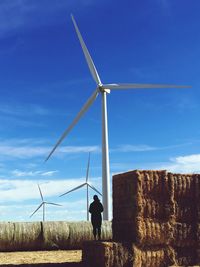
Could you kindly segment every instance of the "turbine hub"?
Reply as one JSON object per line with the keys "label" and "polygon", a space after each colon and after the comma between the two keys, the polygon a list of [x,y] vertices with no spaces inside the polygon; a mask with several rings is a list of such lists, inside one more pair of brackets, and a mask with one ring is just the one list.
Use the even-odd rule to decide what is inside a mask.
{"label": "turbine hub", "polygon": [[98,86],[99,91],[102,92],[110,93],[110,89],[106,89],[102,84]]}

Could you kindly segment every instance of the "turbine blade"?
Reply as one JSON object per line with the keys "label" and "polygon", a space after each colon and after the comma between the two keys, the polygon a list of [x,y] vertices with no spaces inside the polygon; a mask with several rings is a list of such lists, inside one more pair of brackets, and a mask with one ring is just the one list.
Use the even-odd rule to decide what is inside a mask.
{"label": "turbine blade", "polygon": [[64,132],[53,148],[48,156],[45,161],[47,161],[56,149],[58,146],[63,140],[72,129],[77,123],[84,114],[93,103],[98,95],[98,89],[95,90],[95,91],[87,101],[77,115],[73,121],[69,126]]}
{"label": "turbine blade", "polygon": [[89,174],[90,160],[90,151],[89,153],[88,162],[86,176],[86,184],[88,181]]}
{"label": "turbine blade", "polygon": [[191,88],[191,86],[179,85],[162,84],[136,84],[132,83],[134,84],[105,84],[104,83],[103,88],[108,89],[144,89],[155,88],[153,89],[160,88]]}
{"label": "turbine blade", "polygon": [[96,188],[89,184],[88,185],[88,186],[102,196],[102,195]]}
{"label": "turbine blade", "polygon": [[38,186],[40,194],[42,201],[44,201],[41,189],[38,183]]}
{"label": "turbine blade", "polygon": [[31,217],[39,210],[44,203],[42,202],[38,207],[30,216]]}
{"label": "turbine blade", "polygon": [[61,195],[60,196],[60,197],[74,191],[80,188],[81,188],[87,184],[85,183],[83,184],[82,184],[79,186],[69,191],[68,191],[65,193]]}
{"label": "turbine blade", "polygon": [[50,202],[44,202],[47,204],[59,206],[63,206],[60,204],[58,204]]}
{"label": "turbine blade", "polygon": [[77,34],[82,48],[84,54],[89,68],[94,80],[95,80],[95,81],[97,85],[101,84],[101,80],[100,79],[97,71],[93,61],[86,46],[79,30],[75,20],[72,14],[71,16],[72,20]]}

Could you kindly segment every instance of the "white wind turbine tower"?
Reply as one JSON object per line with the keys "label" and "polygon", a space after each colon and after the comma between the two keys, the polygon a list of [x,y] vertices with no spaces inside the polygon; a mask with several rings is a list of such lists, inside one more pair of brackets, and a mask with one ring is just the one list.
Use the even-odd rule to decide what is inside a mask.
{"label": "white wind turbine tower", "polygon": [[96,83],[96,88],[95,90],[84,105],[75,118],[69,126],[64,132],[51,151],[46,160],[47,161],[53,153],[58,146],[68,134],[77,123],[84,114],[93,103],[99,94],[101,95],[102,99],[102,181],[103,203],[104,207],[103,220],[109,220],[110,194],[110,176],[109,157],[108,138],[107,115],[107,103],[106,101],[107,93],[110,93],[110,90],[129,89],[134,89],[167,88],[189,88],[189,86],[185,86],[164,84],[137,84],[133,83],[119,84],[114,83],[108,84],[103,84],[101,81],[95,66],[86,46],[73,16],[71,16],[73,23],[81,45],[84,54],[90,71],[93,78]]}
{"label": "white wind turbine tower", "polygon": [[88,158],[87,170],[86,175],[86,179],[85,183],[82,184],[75,188],[74,188],[71,190],[61,195],[60,196],[60,197],[65,195],[76,190],[81,188],[85,186],[86,186],[87,190],[87,221],[89,221],[89,187],[93,190],[95,191],[102,196],[102,194],[93,186],[88,182],[89,175],[90,159],[90,152]]}
{"label": "white wind turbine tower", "polygon": [[38,183],[38,187],[40,194],[42,202],[41,203],[38,207],[30,216],[31,218],[42,206],[43,208],[43,221],[45,221],[45,205],[48,204],[46,205],[51,205],[62,206],[62,205],[50,202],[48,202],[44,201],[43,195],[40,187]]}

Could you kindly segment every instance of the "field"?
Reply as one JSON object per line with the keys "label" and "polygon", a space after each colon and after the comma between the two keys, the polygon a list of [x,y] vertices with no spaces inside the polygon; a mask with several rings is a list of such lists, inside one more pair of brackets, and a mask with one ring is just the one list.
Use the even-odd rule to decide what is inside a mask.
{"label": "field", "polygon": [[81,266],[82,252],[81,250],[58,250],[56,251],[41,251],[19,252],[0,252],[0,266],[21,266],[19,265],[26,266],[58,266],[73,267],[77,266],[77,267]]}

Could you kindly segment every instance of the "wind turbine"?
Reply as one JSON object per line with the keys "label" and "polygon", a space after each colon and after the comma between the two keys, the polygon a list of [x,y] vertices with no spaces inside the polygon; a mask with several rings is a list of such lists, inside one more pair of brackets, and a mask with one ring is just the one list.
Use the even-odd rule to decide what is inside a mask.
{"label": "wind turbine", "polygon": [[64,132],[59,139],[49,154],[45,161],[47,161],[53,153],[58,146],[69,133],[88,109],[93,103],[99,94],[101,95],[102,99],[102,181],[103,203],[104,207],[103,220],[109,220],[110,194],[110,176],[109,157],[108,138],[107,105],[107,93],[110,93],[110,90],[129,89],[134,89],[167,88],[188,88],[191,86],[186,86],[163,84],[137,84],[133,83],[119,84],[115,83],[107,84],[102,83],[95,66],[93,61],[85,44],[77,25],[73,15],[71,15],[72,20],[86,60],[90,71],[93,78],[96,83],[96,88],[95,90],[81,109],[75,118],[69,126]]}
{"label": "wind turbine", "polygon": [[62,205],[50,202],[48,202],[44,201],[43,195],[40,187],[38,183],[38,187],[40,194],[42,202],[41,203],[38,207],[30,216],[31,218],[42,206],[43,208],[43,221],[45,221],[45,205],[47,204],[51,205],[62,206]]}
{"label": "wind turbine", "polygon": [[84,183],[73,189],[61,195],[60,196],[60,197],[65,195],[76,190],[81,188],[85,186],[86,186],[87,190],[87,221],[89,221],[89,187],[95,191],[102,196],[102,195],[95,187],[90,184],[89,184],[88,180],[89,176],[90,158],[90,152],[88,158],[87,170],[86,175],[86,179],[85,183]]}

